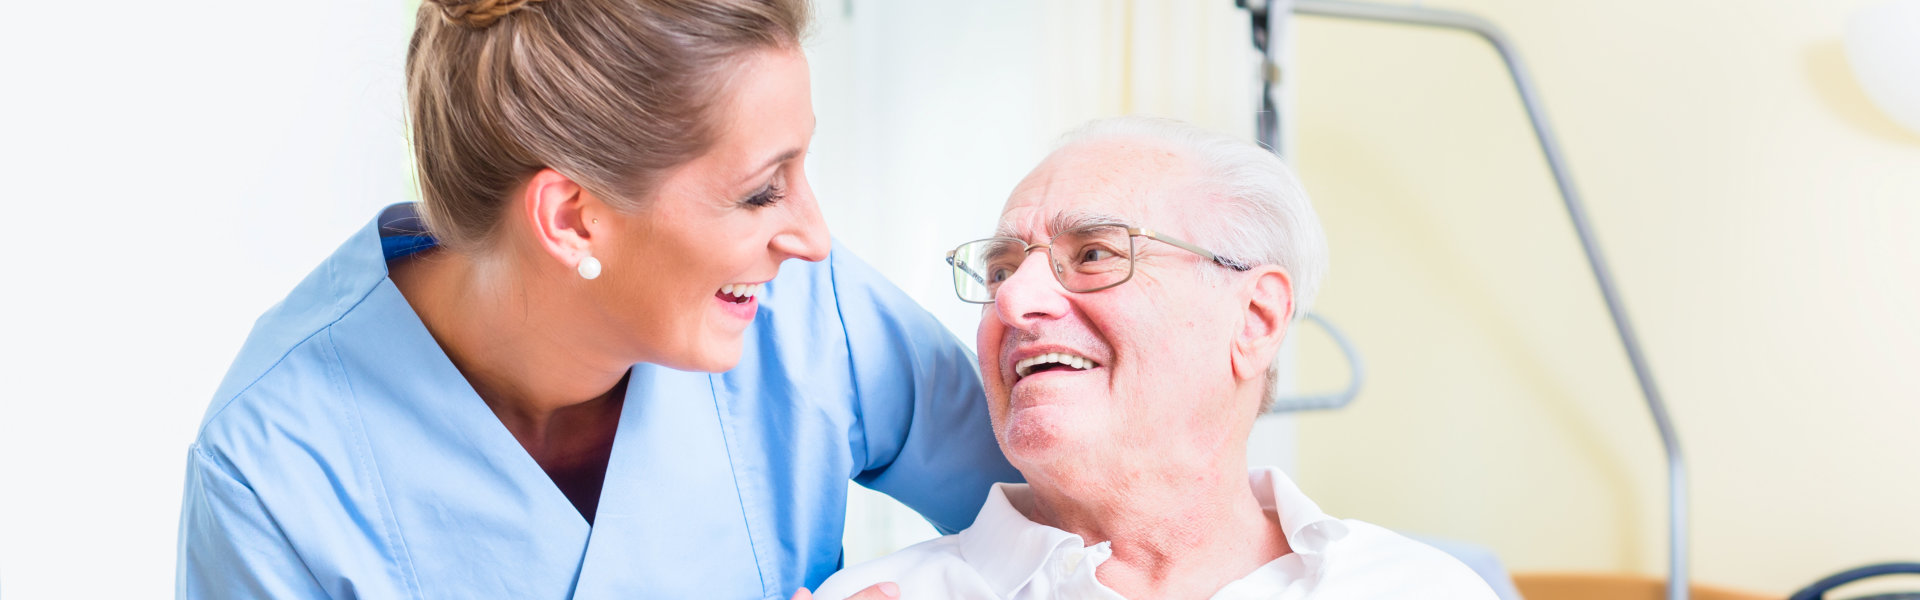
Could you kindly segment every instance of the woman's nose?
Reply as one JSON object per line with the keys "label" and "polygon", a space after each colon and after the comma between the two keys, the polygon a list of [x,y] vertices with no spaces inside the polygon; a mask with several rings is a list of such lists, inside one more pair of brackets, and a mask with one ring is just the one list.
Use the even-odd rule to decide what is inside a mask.
{"label": "woman's nose", "polygon": [[1061,317],[1066,314],[1068,307],[1067,293],[1051,271],[1053,267],[1047,251],[1037,251],[1029,254],[1018,269],[1006,280],[999,285],[995,293],[994,307],[1000,319],[1008,325],[1023,330],[1032,328],[1037,322]]}
{"label": "woman's nose", "polygon": [[770,241],[770,247],[777,252],[812,262],[824,260],[831,248],[831,239],[816,199],[809,185],[801,178],[787,200],[791,218],[786,227]]}

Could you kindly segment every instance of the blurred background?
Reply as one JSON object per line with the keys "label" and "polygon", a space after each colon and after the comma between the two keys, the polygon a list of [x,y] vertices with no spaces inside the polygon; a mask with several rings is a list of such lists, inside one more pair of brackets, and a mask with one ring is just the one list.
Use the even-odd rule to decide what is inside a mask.
{"label": "blurred background", "polygon": [[[253,321],[381,206],[413,198],[399,70],[416,3],[402,0],[340,0],[322,5],[211,0],[184,4],[108,0],[11,6],[12,33],[0,37],[7,100],[0,143],[10,200],[0,330],[0,595],[8,599],[168,596],[186,449],[213,390]],[[1920,554],[1920,153],[1920,136],[1868,97],[1843,43],[1848,21],[1875,0],[1434,0],[1425,6],[1477,13],[1503,27],[1526,57],[1691,460],[1694,580],[1781,595],[1845,567]],[[1296,166],[1328,229],[1334,266],[1317,309],[1351,334],[1368,364],[1367,386],[1349,408],[1264,419],[1251,450],[1253,463],[1283,465],[1330,514],[1488,546],[1514,572],[1665,573],[1665,470],[1659,443],[1515,94],[1491,48],[1466,34],[1302,17],[1296,21]],[[1259,57],[1249,42],[1249,17],[1229,0],[820,0],[809,48],[819,128],[809,167],[833,233],[970,342],[979,309],[953,299],[941,253],[991,230],[1006,194],[1061,133],[1090,118],[1135,113],[1175,117],[1252,139]],[[849,562],[931,537],[933,530],[883,497],[860,493],[849,508]],[[1303,329],[1291,354],[1300,391],[1334,389],[1348,368],[1319,332]]]}

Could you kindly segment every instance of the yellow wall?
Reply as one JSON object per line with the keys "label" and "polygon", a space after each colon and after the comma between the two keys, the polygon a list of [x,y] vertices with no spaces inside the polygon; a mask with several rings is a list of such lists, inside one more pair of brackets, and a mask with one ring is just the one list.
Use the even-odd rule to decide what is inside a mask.
{"label": "yellow wall", "polygon": [[[1847,69],[1839,35],[1857,0],[1674,1],[1450,0],[1426,5],[1475,12],[1506,28],[1530,63],[1670,406],[1692,466],[1695,579],[1783,594],[1841,568],[1887,559],[1920,560],[1920,283],[1920,137],[1900,129],[1870,106]],[[1329,230],[1334,266],[1319,309],[1349,329],[1366,353],[1371,375],[1365,394],[1348,410],[1300,418],[1301,483],[1331,512],[1399,528],[1487,542],[1517,571],[1570,569],[1662,573],[1665,567],[1665,479],[1657,440],[1515,96],[1490,48],[1467,35],[1306,17],[1299,20],[1299,167]],[[1333,387],[1344,374],[1333,354],[1309,339],[1301,354],[1305,387]]]}

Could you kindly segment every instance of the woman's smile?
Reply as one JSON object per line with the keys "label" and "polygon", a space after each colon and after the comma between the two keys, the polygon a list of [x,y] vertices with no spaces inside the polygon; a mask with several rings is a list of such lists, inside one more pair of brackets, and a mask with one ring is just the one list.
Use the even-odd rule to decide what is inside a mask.
{"label": "woman's smile", "polygon": [[759,296],[765,292],[765,282],[746,284],[727,284],[714,293],[714,298],[723,313],[737,318],[743,321],[750,321],[757,312]]}

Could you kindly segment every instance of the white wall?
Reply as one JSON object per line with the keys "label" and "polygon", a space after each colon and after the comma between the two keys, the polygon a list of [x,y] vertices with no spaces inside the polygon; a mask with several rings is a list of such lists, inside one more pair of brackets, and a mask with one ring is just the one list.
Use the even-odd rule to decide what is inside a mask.
{"label": "white wall", "polygon": [[0,116],[9,217],[0,246],[5,281],[0,288],[0,498],[0,594],[9,599],[171,596],[174,543],[187,448],[203,410],[251,322],[380,206],[408,198],[400,67],[411,19],[392,0],[343,0],[320,5],[229,0],[178,3],[110,2],[29,2],[8,6],[9,32],[0,38],[7,92]]}

